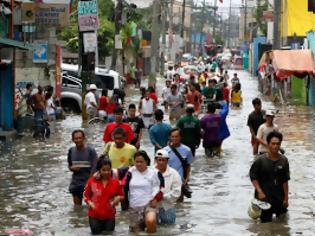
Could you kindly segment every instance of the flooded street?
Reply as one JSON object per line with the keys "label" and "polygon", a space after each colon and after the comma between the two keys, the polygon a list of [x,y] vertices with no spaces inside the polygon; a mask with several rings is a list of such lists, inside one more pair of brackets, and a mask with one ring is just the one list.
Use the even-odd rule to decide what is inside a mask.
{"label": "flooded street", "polygon": [[[250,78],[247,72],[238,72],[242,83],[243,107],[239,110],[231,110],[227,119],[231,135],[223,144],[223,157],[210,159],[205,158],[203,149],[199,148],[193,165],[190,184],[193,190],[193,197],[177,207],[177,225],[166,227],[159,227],[157,235],[267,235],[315,235],[314,221],[315,213],[315,190],[314,186],[315,176],[314,168],[315,164],[315,140],[314,136],[315,128],[315,110],[309,107],[289,106],[277,107],[279,113],[276,117],[275,121],[284,135],[283,147],[290,162],[291,178],[289,185],[289,212],[286,218],[278,219],[272,223],[261,224],[250,219],[246,212],[254,193],[248,174],[249,168],[253,160],[249,130],[246,124],[248,115],[252,110],[251,100],[260,94],[257,90],[257,80]],[[29,229],[36,235],[90,235],[87,214],[87,207],[73,208],[72,198],[68,191],[71,174],[67,167],[67,149],[73,145],[71,141],[71,133],[74,129],[82,127],[81,117],[74,115],[55,125],[53,137],[45,142],[37,142],[30,136],[17,140],[14,145],[0,159],[0,231],[7,229]],[[103,148],[102,136],[104,127],[97,127],[93,129],[85,129],[88,137],[88,143],[92,144],[100,154]],[[128,224],[127,215],[119,210],[114,235],[128,235]],[[154,151],[146,133],[140,146],[152,156]],[[264,109],[273,107],[272,103],[262,97]],[[127,101],[138,102],[138,94]]]}

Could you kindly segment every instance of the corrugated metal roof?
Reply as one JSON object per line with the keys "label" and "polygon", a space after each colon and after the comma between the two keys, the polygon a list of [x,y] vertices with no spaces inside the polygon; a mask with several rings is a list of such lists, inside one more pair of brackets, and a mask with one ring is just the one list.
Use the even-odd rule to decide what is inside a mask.
{"label": "corrugated metal roof", "polygon": [[6,38],[0,37],[0,48],[3,47],[13,47],[22,49],[27,50],[34,50],[39,49],[39,46],[32,44],[26,43],[19,41],[14,40]]}

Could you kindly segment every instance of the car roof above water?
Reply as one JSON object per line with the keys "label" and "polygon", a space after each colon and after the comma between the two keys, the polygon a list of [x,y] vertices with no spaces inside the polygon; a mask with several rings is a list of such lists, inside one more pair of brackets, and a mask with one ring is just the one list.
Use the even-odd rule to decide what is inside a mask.
{"label": "car roof above water", "polygon": [[[101,75],[120,76],[119,75],[119,73],[113,70],[111,70],[103,68],[96,67],[95,69],[95,73]],[[68,64],[62,63],[62,67],[61,65],[62,70],[74,72],[77,72],[77,74],[79,70],[79,66],[77,65],[72,64]]]}

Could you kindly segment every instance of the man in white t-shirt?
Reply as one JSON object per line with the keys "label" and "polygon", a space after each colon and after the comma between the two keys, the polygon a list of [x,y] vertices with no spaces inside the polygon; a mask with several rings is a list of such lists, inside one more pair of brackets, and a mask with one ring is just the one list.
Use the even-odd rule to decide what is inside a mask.
{"label": "man in white t-shirt", "polygon": [[162,91],[162,95],[161,93],[163,100],[163,104],[165,108],[165,110],[166,112],[168,108],[167,103],[167,99],[170,94],[171,96],[171,86],[172,80],[166,79],[165,82],[165,86]]}
{"label": "man in white t-shirt", "polygon": [[150,98],[150,94],[149,91],[146,91],[146,95],[140,102],[139,106],[139,110],[143,120],[145,127],[145,128],[149,128],[153,125],[154,121],[154,117],[153,116],[156,109],[156,104],[153,99]]}
{"label": "man in white t-shirt", "polygon": [[89,87],[89,91],[85,96],[85,100],[86,110],[89,117],[87,118],[90,119],[91,119],[97,116],[97,107],[96,96],[95,96],[97,88],[95,84],[91,84]]}
{"label": "man in white t-shirt", "polygon": [[166,79],[171,80],[173,79],[173,76],[175,73],[173,66],[169,66],[168,69],[168,71],[166,73]]}
{"label": "man in white t-shirt", "polygon": [[277,125],[273,123],[274,117],[275,117],[275,113],[272,111],[269,110],[267,111],[265,116],[266,122],[262,124],[259,128],[257,132],[257,140],[259,144],[258,151],[259,154],[267,153],[268,151],[267,137],[270,132],[275,131],[279,131],[279,129]]}

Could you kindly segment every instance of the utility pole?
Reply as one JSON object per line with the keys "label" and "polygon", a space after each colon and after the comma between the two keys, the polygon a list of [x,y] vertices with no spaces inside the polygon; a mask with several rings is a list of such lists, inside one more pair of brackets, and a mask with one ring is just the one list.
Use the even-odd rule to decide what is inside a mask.
{"label": "utility pole", "polygon": [[228,48],[230,48],[231,44],[231,18],[232,4],[232,0],[230,0],[229,8],[229,12],[228,25]]}
{"label": "utility pole", "polygon": [[152,27],[151,31],[152,31],[151,51],[151,56],[152,54],[151,61],[151,78],[155,80],[155,78],[157,70],[157,66],[159,58],[159,50],[160,26],[160,9],[161,5],[160,4],[160,0],[154,0],[153,5],[152,23]]}
{"label": "utility pole", "polygon": [[280,41],[281,39],[281,33],[280,29],[281,21],[281,17],[282,1],[276,0],[274,0],[274,14],[273,19],[274,23],[273,34],[273,49],[280,49],[281,45]]}
{"label": "utility pole", "polygon": [[[203,49],[202,46],[202,39],[203,31],[204,21],[201,25],[200,34],[200,40],[199,38],[200,42],[199,51],[199,56],[202,56]],[[202,19],[205,19],[206,11],[206,0],[203,0],[202,15]]]}
{"label": "utility pole", "polygon": [[[117,4],[115,10],[115,36],[120,34],[120,32],[122,24],[121,24],[123,8],[123,0],[117,0]],[[115,48],[113,52],[112,58],[111,67],[112,70],[116,70],[116,63],[117,59],[118,49]]]}
{"label": "utility pole", "polygon": [[[87,85],[92,83],[93,80],[95,75],[95,52],[86,52],[84,48],[84,34],[87,33],[96,33],[97,29],[96,28],[86,31],[80,30],[80,26],[78,27],[79,35],[79,59],[78,57],[79,65],[79,71],[80,77],[82,81],[82,120],[86,120],[88,118],[86,112],[85,101],[85,97],[87,90]],[[87,6],[83,4],[89,2],[91,8],[93,6],[93,12],[98,12],[98,10],[97,5],[94,6],[92,1],[86,0],[82,0],[78,2],[78,8],[79,14],[81,10],[82,11],[87,10]],[[77,16],[80,17],[80,14]]]}
{"label": "utility pole", "polygon": [[[173,33],[173,8],[174,0],[170,0],[170,6],[168,14],[169,18],[169,22],[168,37],[168,60],[171,60],[172,55],[171,54],[172,49]],[[172,34],[172,38],[171,36]]]}
{"label": "utility pole", "polygon": [[161,75],[164,75],[165,60],[165,56],[166,50],[165,51],[166,45],[166,28],[167,10],[167,5],[166,0],[161,0],[161,12],[162,24],[161,28],[162,36],[162,48],[160,57],[161,63],[161,72],[160,70]]}
{"label": "utility pole", "polygon": [[219,35],[222,40],[223,37],[223,30],[224,26],[223,21],[223,12],[220,13],[219,22]]}
{"label": "utility pole", "polygon": [[186,4],[186,0],[183,0],[182,5],[182,17],[181,32],[181,37],[184,38],[185,22],[185,12]]}
{"label": "utility pole", "polygon": [[216,34],[216,23],[217,23],[216,19],[217,5],[217,0],[214,0],[214,5],[213,9],[214,11],[213,26],[213,34],[212,32],[213,36],[213,40]]}
{"label": "utility pole", "polygon": [[247,0],[244,0],[244,40],[246,43],[247,39]]}

